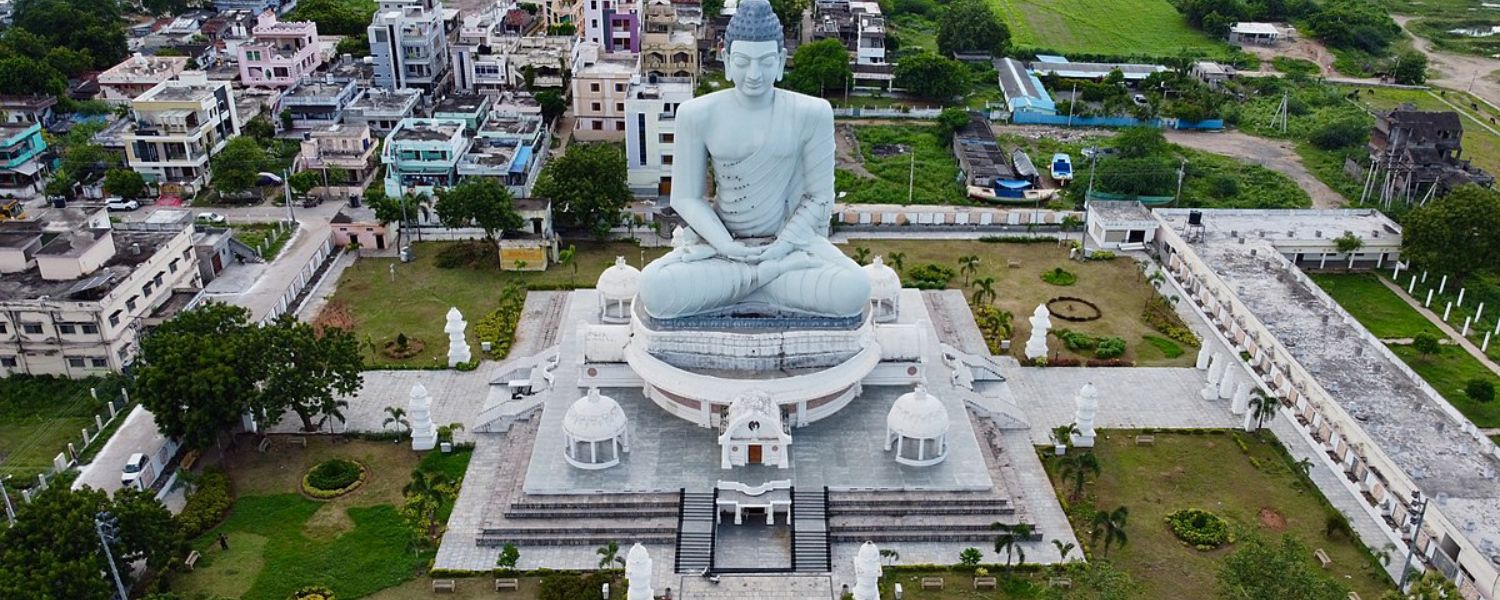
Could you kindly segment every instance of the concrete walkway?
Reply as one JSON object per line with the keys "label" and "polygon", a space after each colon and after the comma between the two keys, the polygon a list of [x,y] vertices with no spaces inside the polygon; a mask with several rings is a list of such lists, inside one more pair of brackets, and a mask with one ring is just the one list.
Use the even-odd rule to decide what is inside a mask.
{"label": "concrete walkway", "polygon": [[1455,341],[1472,356],[1498,377],[1500,374],[1500,364],[1496,363],[1457,330],[1442,320],[1439,315],[1424,307],[1403,289],[1383,277],[1376,277],[1380,282],[1404,301],[1417,312]]}

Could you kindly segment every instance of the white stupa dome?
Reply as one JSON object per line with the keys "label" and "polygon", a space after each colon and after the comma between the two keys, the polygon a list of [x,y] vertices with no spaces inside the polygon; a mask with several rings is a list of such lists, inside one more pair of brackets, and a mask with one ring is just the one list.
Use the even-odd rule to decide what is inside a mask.
{"label": "white stupa dome", "polygon": [[571,405],[564,417],[562,425],[564,432],[577,441],[601,441],[622,436],[627,428],[627,418],[619,404],[614,399],[599,394],[597,388],[590,388],[589,392]]}
{"label": "white stupa dome", "polygon": [[617,300],[627,300],[632,298],[637,294],[640,275],[640,271],[627,263],[623,256],[617,256],[615,264],[603,271],[597,280],[596,288],[606,299]]}
{"label": "white stupa dome", "polygon": [[899,275],[895,270],[884,264],[882,257],[876,256],[870,264],[863,267],[869,280],[872,299],[881,300],[895,299],[901,291],[901,283]]}
{"label": "white stupa dome", "polygon": [[900,396],[893,405],[888,415],[887,424],[891,432],[908,438],[923,439],[937,438],[945,434],[949,428],[948,412],[940,400],[927,392],[925,386],[919,384],[914,391]]}

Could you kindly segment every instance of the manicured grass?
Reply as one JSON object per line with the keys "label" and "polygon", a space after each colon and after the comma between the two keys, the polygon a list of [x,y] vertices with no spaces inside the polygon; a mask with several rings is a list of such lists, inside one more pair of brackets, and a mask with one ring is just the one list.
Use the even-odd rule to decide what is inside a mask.
{"label": "manicured grass", "polygon": [[[412,366],[446,364],[447,338],[443,332],[446,311],[456,306],[470,324],[469,341],[477,357],[481,354],[471,325],[498,306],[501,291],[512,282],[552,288],[565,286],[592,287],[599,274],[621,255],[639,268],[643,250],[631,243],[576,243],[577,276],[572,266],[553,266],[545,272],[503,272],[495,268],[437,268],[435,261],[438,254],[450,242],[414,243],[415,261],[401,264],[396,259],[362,257],[345,271],[327,310],[347,309],[354,320],[354,333],[360,339],[367,364]],[[401,333],[426,343],[424,351],[410,358],[399,360],[372,353],[366,340],[379,347]],[[667,249],[644,249],[646,261],[664,254]]]}
{"label": "manicured grass", "polygon": [[[1136,446],[1136,431],[1105,431],[1094,449],[1103,470],[1086,488],[1087,499],[1075,505],[1065,505],[1078,537],[1088,545],[1092,507],[1109,510],[1128,506],[1127,545],[1110,547],[1109,558],[1144,587],[1141,598],[1201,598],[1214,596],[1216,573],[1224,557],[1235,550],[1233,544],[1206,553],[1185,545],[1170,532],[1164,521],[1167,514],[1185,508],[1206,509],[1231,522],[1238,539],[1251,532],[1271,539],[1289,533],[1313,549],[1322,548],[1333,561],[1328,573],[1364,598],[1376,598],[1393,585],[1375,566],[1359,540],[1324,537],[1325,517],[1330,510],[1317,490],[1284,461],[1279,449],[1257,437],[1234,432],[1172,433],[1154,432],[1154,446]],[[1072,490],[1057,477],[1057,465],[1048,448],[1043,457],[1059,491]],[[1100,556],[1102,549],[1092,548],[1091,556]],[[1242,439],[1245,451],[1234,439]]]}
{"label": "manicured grass", "polygon": [[455,593],[435,596],[432,590],[433,577],[423,576],[394,587],[383,590],[367,597],[368,600],[425,600],[429,598],[445,598],[455,600],[527,600],[539,597],[540,578],[529,577],[519,578],[520,591],[516,592],[504,592],[498,593],[494,591],[494,578],[485,576],[455,579],[456,589]]}
{"label": "manicured grass", "polygon": [[[1165,357],[1153,347],[1148,356],[1138,352],[1144,335],[1160,335],[1140,318],[1146,302],[1158,294],[1144,279],[1134,261],[1126,258],[1103,261],[1078,262],[1069,260],[1067,248],[1050,242],[1029,244],[995,243],[961,240],[853,240],[842,249],[852,255],[857,247],[866,247],[875,255],[886,255],[886,264],[892,251],[904,253],[904,266],[907,270],[925,263],[935,263],[959,270],[958,257],[973,255],[980,257],[978,271],[971,279],[995,277],[996,306],[1013,314],[1012,350],[1018,356],[1030,332],[1027,318],[1038,305],[1058,296],[1080,297],[1097,304],[1103,314],[1099,320],[1072,324],[1053,317],[1054,328],[1061,327],[1096,337],[1117,336],[1129,341],[1124,359],[1151,366],[1185,366],[1192,363],[1193,356]],[[1042,282],[1040,274],[1061,267],[1076,274],[1077,282],[1073,286],[1059,287]],[[1048,344],[1058,355],[1087,358],[1092,355],[1078,355],[1066,350],[1060,341],[1053,339]],[[966,296],[972,296],[972,289],[965,289],[964,275],[960,274],[952,280],[950,287],[963,289]],[[1021,268],[1008,268],[1008,260],[1018,260]]]}
{"label": "manicured grass", "polygon": [[1176,358],[1183,355],[1185,352],[1178,343],[1172,340],[1160,337],[1147,335],[1149,336],[1143,336],[1143,340],[1162,354],[1166,358]]}
{"label": "manicured grass", "polygon": [[[173,590],[187,594],[204,593],[243,599],[281,600],[301,586],[317,584],[331,587],[341,598],[361,597],[411,581],[428,563],[432,552],[413,550],[412,533],[397,510],[402,503],[401,488],[418,465],[461,475],[472,452],[464,451],[445,456],[432,453],[422,457],[402,443],[362,441],[333,444],[323,439],[309,439],[308,449],[277,443],[264,455],[244,445],[224,461],[238,497],[227,520],[192,543],[204,555],[196,570],[173,580]],[[369,466],[367,483],[348,495],[329,501],[315,501],[294,492],[308,466],[333,458],[355,459]],[[230,550],[221,550],[216,541],[221,531],[229,538]]]}
{"label": "manicured grass", "polygon": [[1426,319],[1380,282],[1377,275],[1369,273],[1347,274],[1318,273],[1309,275],[1317,284],[1373,334],[1381,339],[1411,338],[1421,333],[1428,333],[1442,337],[1442,333]]}
{"label": "manicured grass", "polygon": [[[63,378],[20,376],[5,378],[0,385],[0,475],[12,475],[18,481],[11,486],[34,484],[36,475],[50,469],[54,457],[65,450],[69,442],[81,447],[80,430],[86,427],[94,429],[94,415],[108,416],[105,403],[119,392],[118,380],[96,378],[75,380]],[[100,400],[95,401],[88,390],[97,386]],[[98,439],[90,448],[102,445],[106,439]]]}
{"label": "manicured grass", "polygon": [[1488,379],[1500,388],[1500,377],[1496,376],[1477,360],[1459,348],[1445,345],[1437,355],[1426,357],[1420,355],[1410,346],[1391,346],[1391,350],[1431,385],[1462,413],[1482,429],[1500,427],[1500,401],[1481,403],[1470,400],[1463,390],[1469,379]]}
{"label": "manicured grass", "polygon": [[280,223],[251,223],[249,224],[235,224],[231,228],[234,232],[234,237],[251,247],[261,251],[262,257],[267,261],[271,261],[276,258],[295,232],[295,227],[288,227]]}
{"label": "manicured grass", "polygon": [[[958,181],[957,162],[948,146],[942,143],[933,126],[910,125],[906,126],[862,126],[854,127],[865,167],[875,178],[867,178],[842,170],[836,172],[836,190],[847,194],[841,201],[851,203],[906,203],[909,179],[912,185],[912,204],[971,204],[962,185]],[[903,153],[882,157],[875,156],[876,145],[908,145],[916,155]]]}
{"label": "manicured grass", "polygon": [[1208,55],[1228,55],[1228,47],[1191,27],[1167,0],[1110,0],[1103,2],[1092,0],[991,0],[997,12],[1010,28],[1013,45],[1058,51],[1118,55],[1174,56],[1184,48]]}

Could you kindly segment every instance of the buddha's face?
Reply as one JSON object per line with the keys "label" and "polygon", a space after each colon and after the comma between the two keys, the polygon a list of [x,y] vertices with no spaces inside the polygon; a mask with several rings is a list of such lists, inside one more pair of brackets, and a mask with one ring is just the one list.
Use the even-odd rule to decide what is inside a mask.
{"label": "buddha's face", "polygon": [[757,97],[768,93],[783,76],[786,54],[776,41],[755,41],[737,40],[732,43],[726,65],[726,75],[735,85],[738,91],[750,97]]}

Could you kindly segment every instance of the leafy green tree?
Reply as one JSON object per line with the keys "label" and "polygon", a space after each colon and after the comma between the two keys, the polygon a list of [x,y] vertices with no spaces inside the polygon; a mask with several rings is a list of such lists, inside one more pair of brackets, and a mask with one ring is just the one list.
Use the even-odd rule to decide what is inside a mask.
{"label": "leafy green tree", "polygon": [[1470,185],[1461,187],[1445,196],[1410,211],[1403,221],[1402,253],[1404,257],[1429,270],[1453,274],[1461,281],[1474,273],[1500,265],[1500,192]]}
{"label": "leafy green tree", "polygon": [[266,142],[274,138],[276,132],[275,125],[264,115],[259,115],[242,125],[241,130],[242,134],[261,142]]}
{"label": "leafy green tree", "polygon": [[262,364],[263,374],[258,383],[260,394],[254,403],[260,420],[268,427],[277,423],[288,409],[301,418],[303,431],[318,431],[330,417],[343,421],[342,409],[348,405],[342,398],[358,391],[362,383],[362,360],[357,339],[351,332],[335,327],[324,327],[321,332],[288,312],[271,323],[255,330],[257,359]]}
{"label": "leafy green tree", "polygon": [[1113,145],[1118,150],[1118,157],[1127,159],[1152,157],[1164,155],[1168,150],[1168,145],[1164,135],[1159,128],[1144,126],[1135,126],[1124,130],[1114,138]]}
{"label": "leafy green tree", "polygon": [[480,227],[485,233],[485,240],[491,244],[496,243],[497,233],[520,228],[525,222],[515,209],[510,191],[493,178],[466,178],[456,186],[438,191],[435,210],[443,225],[450,228],[458,228],[472,225]]}
{"label": "leafy green tree", "polygon": [[1485,403],[1493,401],[1495,396],[1495,387],[1493,382],[1486,379],[1474,378],[1466,381],[1465,386],[1465,395],[1476,402]]}
{"label": "leafy green tree", "polygon": [[1426,332],[1416,334],[1413,338],[1412,345],[1413,349],[1417,351],[1419,355],[1425,359],[1431,356],[1438,355],[1441,351],[1441,344],[1439,339],[1436,335]]}
{"label": "leafy green tree", "polygon": [[847,85],[852,75],[849,65],[849,53],[841,41],[835,38],[830,38],[803,45],[797,48],[793,60],[794,68],[786,78],[786,87],[795,91],[811,95],[823,95],[828,88],[839,88]]}
{"label": "leafy green tree", "polygon": [[1110,157],[1099,162],[1096,168],[1096,186],[1104,191],[1116,193],[1152,196],[1170,195],[1174,191],[1177,178],[1177,166],[1161,157],[1129,158]]}
{"label": "leafy green tree", "polygon": [[1325,150],[1331,150],[1364,145],[1368,139],[1370,127],[1368,120],[1364,114],[1325,119],[1315,124],[1309,134],[1309,141],[1319,148]]}
{"label": "leafy green tree", "polygon": [[1349,592],[1341,583],[1311,566],[1309,549],[1293,536],[1285,535],[1277,542],[1270,542],[1254,534],[1237,543],[1237,549],[1223,560],[1217,575],[1218,585],[1223,596],[1247,600],[1344,600]]}
{"label": "leafy green tree", "polygon": [[1072,563],[1067,572],[1072,580],[1072,585],[1067,588],[1052,587],[1040,597],[1046,600],[1134,600],[1141,597],[1141,586],[1131,578],[1127,572],[1116,567],[1106,558],[1095,557],[1086,563]]}
{"label": "leafy green tree", "polygon": [[1456,600],[1463,597],[1455,584],[1437,571],[1428,571],[1412,581],[1407,591],[1403,593],[1397,590],[1390,590],[1381,596],[1379,600]]}
{"label": "leafy green tree", "polygon": [[256,185],[259,173],[273,166],[271,158],[264,148],[254,138],[242,136],[230,140],[221,151],[210,159],[213,187],[222,194],[234,195],[243,193],[251,189]]}
{"label": "leafy green tree", "polygon": [[960,554],[960,563],[966,566],[973,567],[978,565],[983,559],[982,551],[977,548],[970,547],[963,550]]}
{"label": "leafy green tree", "polygon": [[990,4],[981,0],[956,0],[949,4],[939,23],[937,38],[938,51],[944,56],[951,56],[957,53],[985,53],[995,56],[1006,54],[1010,43],[1010,31],[992,10]]}
{"label": "leafy green tree", "polygon": [[1401,37],[1402,31],[1385,8],[1367,0],[1328,0],[1306,18],[1306,31],[1326,44],[1335,48],[1354,49],[1373,54],[1383,54],[1390,44]]}
{"label": "leafy green tree", "polygon": [[93,64],[93,58],[87,50],[76,50],[64,47],[55,47],[48,51],[44,59],[46,63],[65,77],[72,77],[90,69]]}
{"label": "leafy green tree", "polygon": [[721,13],[724,7],[724,0],[703,0],[701,3],[702,14],[705,22],[710,22]]}
{"label": "leafy green tree", "polygon": [[401,204],[401,199],[388,197],[380,188],[366,190],[364,198],[366,205],[370,207],[375,214],[376,220],[383,225],[403,220],[403,212]]}
{"label": "leafy green tree", "polygon": [[48,63],[22,56],[14,56],[0,60],[0,93],[16,95],[48,95],[61,96],[67,89],[67,79]]}
{"label": "leafy green tree", "polygon": [[292,174],[288,180],[288,184],[298,195],[305,196],[314,188],[322,184],[322,177],[319,172],[310,170],[304,170]]}
{"label": "leafy green tree", "polygon": [[505,543],[497,560],[497,567],[504,570],[512,570],[516,568],[520,555],[518,548],[512,543]]}
{"label": "leafy green tree", "polygon": [[533,190],[535,196],[551,199],[560,224],[589,230],[597,239],[603,239],[614,225],[620,222],[622,213],[632,196],[627,184],[627,169],[623,150],[618,144],[569,144],[566,152],[546,165]]}
{"label": "leafy green tree", "polygon": [[945,144],[950,142],[957,131],[965,127],[969,122],[969,113],[961,107],[945,107],[937,118],[937,126],[940,139]]}
{"label": "leafy green tree", "polygon": [[1398,54],[1392,73],[1392,76],[1396,83],[1408,85],[1423,85],[1426,81],[1428,60],[1425,54],[1414,50],[1410,50]]}
{"label": "leafy green tree", "polygon": [[543,118],[546,123],[551,124],[558,117],[565,113],[567,108],[567,103],[560,92],[556,90],[543,90],[536,93],[535,97],[540,107]]}
{"label": "leafy green tree", "polygon": [[295,8],[284,17],[287,20],[313,21],[318,23],[320,33],[351,36],[365,34],[373,15],[377,9],[376,3],[365,0],[354,1],[338,0],[306,0],[298,2]]}
{"label": "leafy green tree", "polygon": [[108,170],[105,175],[104,186],[109,194],[127,198],[139,198],[146,195],[147,188],[144,179],[138,172],[129,169],[117,168]]}
{"label": "leafy green tree", "polygon": [[914,94],[931,99],[944,100],[951,99],[964,94],[969,90],[970,83],[967,68],[958,61],[930,53],[923,52],[903,57],[894,70],[894,86]]}
{"label": "leafy green tree", "polygon": [[804,14],[809,5],[809,0],[770,0],[773,9],[788,36],[795,36],[800,30]]}
{"label": "leafy green tree", "polygon": [[237,424],[258,394],[257,386],[264,363],[247,310],[241,307],[215,302],[210,302],[181,313],[140,339],[140,353],[133,367],[135,375],[131,394],[153,413],[159,429],[166,435],[181,439],[186,446],[202,448],[213,444],[221,431]]}
{"label": "leafy green tree", "polygon": [[1338,252],[1342,254],[1347,254],[1359,251],[1364,245],[1363,239],[1351,232],[1346,232],[1334,240]]}

